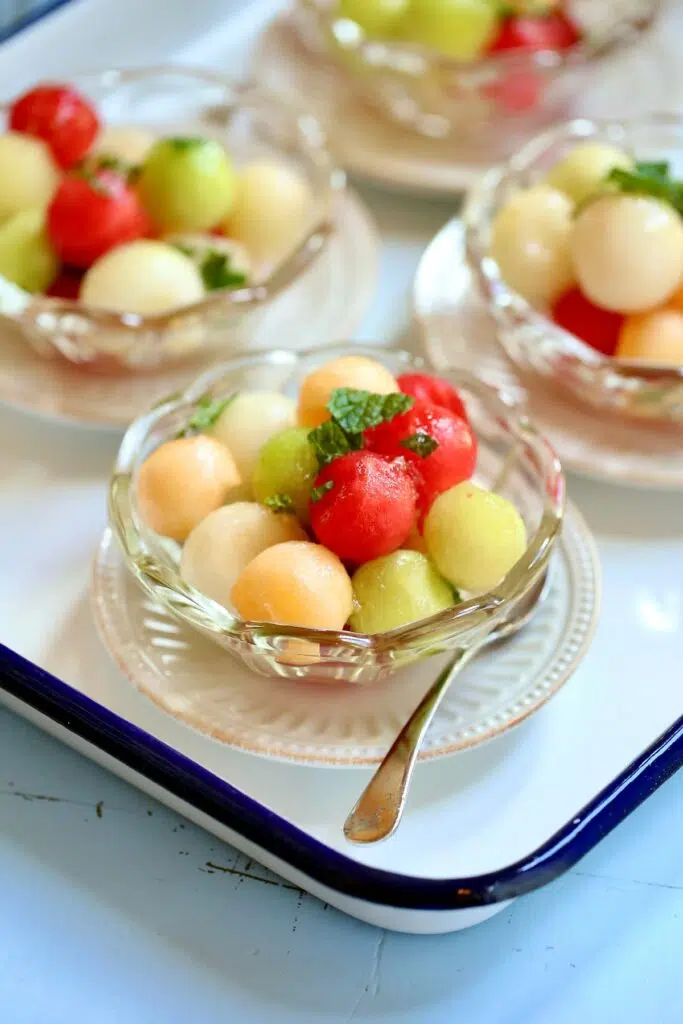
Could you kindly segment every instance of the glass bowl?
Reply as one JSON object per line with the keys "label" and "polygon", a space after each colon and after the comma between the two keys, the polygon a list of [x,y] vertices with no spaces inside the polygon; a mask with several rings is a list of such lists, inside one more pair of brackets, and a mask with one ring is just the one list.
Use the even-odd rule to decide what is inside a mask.
{"label": "glass bowl", "polygon": [[3,314],[19,326],[35,348],[45,355],[60,355],[72,362],[104,370],[150,368],[187,357],[208,346],[236,352],[244,348],[254,322],[269,302],[296,281],[318,256],[334,229],[335,207],[346,181],[328,152],[323,131],[313,117],[289,106],[284,100],[252,83],[241,83],[211,72],[180,67],[110,70],[74,77],[69,80],[96,105],[104,123],[144,127],[161,134],[209,136],[224,144],[237,165],[255,158],[276,158],[296,170],[308,181],[313,199],[310,217],[292,251],[273,267],[256,267],[254,279],[250,286],[212,292],[197,303],[161,316],[120,315],[86,308],[80,302],[42,296],[24,296],[3,304]]}
{"label": "glass bowl", "polygon": [[395,40],[377,40],[367,37],[356,23],[339,17],[337,0],[298,0],[297,17],[301,33],[308,46],[331,61],[362,97],[385,116],[426,136],[440,138],[452,136],[458,147],[458,160],[466,152],[471,159],[491,164],[509,156],[522,142],[550,125],[571,116],[570,104],[584,86],[586,72],[619,47],[638,38],[652,23],[661,0],[575,0],[577,24],[584,34],[580,43],[565,51],[499,54],[466,64],[425,48]]}
{"label": "glass bowl", "polygon": [[[136,478],[142,462],[157,446],[177,435],[204,397],[222,398],[242,389],[269,389],[296,396],[301,380],[316,367],[350,350],[348,345],[340,349],[323,348],[301,353],[282,351],[238,357],[202,375],[180,395],[174,396],[133,423],[124,437],[110,483],[109,521],[127,566],[151,598],[183,622],[199,630],[260,674],[314,681],[368,683],[421,658],[475,642],[492,629],[528,593],[545,570],[562,522],[565,497],[564,477],[555,452],[510,399],[485,386],[470,375],[456,372],[447,374],[464,397],[481,445],[475,479],[512,499],[524,517],[530,540],[524,555],[494,591],[470,599],[441,614],[383,634],[369,635],[290,627],[269,623],[245,622],[183,582],[179,574],[180,547],[144,526],[136,499]],[[401,351],[353,346],[352,351],[378,360],[396,374],[412,369],[436,372],[425,360]]]}
{"label": "glass bowl", "polygon": [[530,142],[504,166],[489,171],[470,192],[463,211],[468,261],[477,277],[497,326],[497,338],[511,360],[523,370],[536,373],[595,408],[654,423],[683,423],[683,368],[631,363],[606,357],[559,326],[504,284],[496,262],[489,256],[491,224],[497,212],[512,194],[544,177],[553,165],[581,140],[592,139],[608,142],[634,154],[640,160],[669,159],[677,175],[683,174],[683,117],[660,115],[640,121],[592,121],[582,118],[554,128]]}

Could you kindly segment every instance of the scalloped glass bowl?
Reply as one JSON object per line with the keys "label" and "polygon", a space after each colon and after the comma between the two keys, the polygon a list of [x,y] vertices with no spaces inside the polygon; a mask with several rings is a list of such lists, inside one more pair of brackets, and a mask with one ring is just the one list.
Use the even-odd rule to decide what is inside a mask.
{"label": "scalloped glass bowl", "polygon": [[[419,659],[476,642],[493,628],[527,594],[545,570],[562,522],[565,497],[564,475],[553,450],[511,400],[464,373],[447,373],[464,397],[481,445],[476,480],[496,489],[515,503],[527,523],[529,545],[522,558],[494,591],[471,599],[441,614],[388,633],[373,635],[303,629],[267,623],[245,622],[183,582],[179,574],[180,546],[145,527],[136,502],[136,477],[142,462],[158,445],[174,437],[191,416],[202,396],[220,398],[245,389],[268,389],[296,395],[302,379],[316,367],[350,350],[348,346],[297,353],[282,351],[238,357],[202,375],[180,395],[174,396],[133,423],[124,437],[110,483],[109,521],[127,566],[144,590],[178,619],[200,631],[257,673],[310,681],[369,683]],[[397,375],[411,369],[437,372],[425,360],[401,351],[353,346],[352,351],[379,360]]]}
{"label": "scalloped glass bowl", "polygon": [[355,23],[338,16],[336,0],[298,0],[296,15],[303,38],[314,51],[329,59],[362,97],[387,118],[426,136],[455,139],[458,159],[466,149],[472,158],[493,163],[511,154],[522,142],[555,122],[570,117],[570,102],[584,88],[585,74],[616,49],[637,39],[652,24],[661,0],[625,0],[607,5],[603,0],[584,0],[580,3],[584,41],[564,52],[519,53],[497,55],[466,64],[410,43],[370,39]]}
{"label": "scalloped glass bowl", "polygon": [[344,174],[333,164],[322,129],[314,119],[252,83],[241,83],[217,74],[180,67],[108,70],[74,77],[69,80],[96,104],[104,123],[146,127],[160,134],[209,136],[223,142],[237,165],[255,158],[279,159],[300,173],[309,184],[313,200],[309,218],[292,252],[274,267],[257,267],[253,284],[236,290],[211,293],[195,304],[162,316],[118,315],[86,308],[78,302],[34,295],[10,317],[36,349],[46,355],[60,355],[72,362],[97,369],[145,369],[192,356],[204,348],[224,349],[228,353],[243,349],[255,321],[270,301],[294,283],[315,260],[334,230],[335,203],[345,186]]}
{"label": "scalloped glass bowl", "polygon": [[595,121],[579,119],[557,127],[531,141],[504,166],[489,171],[469,193],[463,210],[468,260],[479,281],[497,326],[497,338],[510,359],[521,369],[540,375],[594,408],[654,423],[683,423],[683,369],[624,362],[605,357],[573,335],[557,326],[551,319],[505,285],[495,261],[489,257],[491,226],[496,213],[512,194],[542,179],[554,164],[581,140],[592,139],[609,142],[634,154],[641,160],[669,158],[680,177],[683,172],[683,117],[660,115],[641,121]]}

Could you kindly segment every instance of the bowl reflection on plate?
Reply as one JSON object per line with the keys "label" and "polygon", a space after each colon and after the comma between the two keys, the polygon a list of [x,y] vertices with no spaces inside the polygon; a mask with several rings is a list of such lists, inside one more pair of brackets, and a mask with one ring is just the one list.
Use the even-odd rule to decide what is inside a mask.
{"label": "bowl reflection on plate", "polygon": [[156,134],[197,135],[213,138],[224,144],[237,166],[253,159],[273,159],[293,168],[307,182],[311,195],[311,214],[291,248],[273,267],[256,267],[253,282],[236,289],[214,291],[196,303],[163,315],[115,314],[83,306],[81,302],[35,295],[9,315],[37,350],[47,356],[58,355],[76,364],[105,371],[115,369],[135,370],[148,369],[196,355],[201,349],[242,350],[254,328],[254,320],[316,260],[334,231],[336,202],[345,188],[345,179],[329,154],[324,133],[314,118],[253,83],[240,83],[214,73],[178,67],[110,70],[75,77],[71,83],[96,106],[105,124],[143,127]]}
{"label": "bowl reflection on plate", "polygon": [[[526,552],[494,591],[471,599],[433,617],[383,634],[367,635],[244,621],[184,583],[179,574],[180,547],[148,529],[142,521],[136,495],[136,475],[144,459],[160,444],[176,436],[204,398],[223,398],[243,389],[281,390],[294,396],[302,379],[313,369],[350,350],[348,345],[342,349],[326,348],[300,353],[282,351],[238,357],[203,375],[178,396],[173,397],[133,423],[123,439],[110,485],[109,519],[127,565],[142,587],[178,619],[196,628],[258,673],[298,679],[367,683],[419,659],[475,642],[491,630],[530,590],[545,570],[562,523],[565,498],[564,474],[552,448],[513,403],[466,372],[446,374],[462,394],[480,443],[476,481],[499,491],[516,505],[525,520],[529,539]],[[379,360],[397,375],[409,369],[433,371],[426,361],[401,351],[353,346],[353,352]]]}
{"label": "bowl reflection on plate", "polygon": [[683,423],[683,368],[639,365],[606,357],[560,327],[506,285],[495,261],[489,255],[492,223],[498,211],[513,194],[541,180],[578,142],[589,139],[615,145],[646,160],[665,157],[680,165],[683,158],[683,118],[673,115],[658,115],[642,121],[593,121],[581,118],[554,128],[530,142],[508,163],[487,173],[468,195],[463,213],[468,261],[481,286],[497,326],[497,337],[510,359],[523,370],[538,374],[598,410],[607,410],[632,418],[665,423]]}

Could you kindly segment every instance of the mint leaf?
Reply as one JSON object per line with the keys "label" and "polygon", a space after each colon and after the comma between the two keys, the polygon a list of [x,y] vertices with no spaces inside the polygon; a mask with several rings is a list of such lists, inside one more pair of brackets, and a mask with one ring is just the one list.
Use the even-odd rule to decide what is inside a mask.
{"label": "mint leaf", "polygon": [[327,408],[333,418],[345,432],[356,434],[385,422],[390,421],[400,414],[409,410],[414,405],[414,397],[400,393],[393,393],[385,395],[374,394],[368,391],[350,388],[338,388],[333,391]]}
{"label": "mint leaf", "polygon": [[208,291],[239,287],[245,284],[247,279],[245,274],[232,268],[230,257],[216,249],[211,249],[206,252],[200,266],[200,271],[205,286]]}
{"label": "mint leaf", "polygon": [[205,396],[199,400],[196,410],[182,431],[177,435],[180,439],[194,433],[201,433],[211,428],[234,399],[236,394],[227,398],[218,400]]}
{"label": "mint leaf", "polygon": [[202,137],[171,137],[166,140],[169,146],[178,152],[182,152],[203,146],[207,140]]}
{"label": "mint leaf", "polygon": [[419,431],[405,438],[399,442],[400,446],[415,453],[422,458],[426,458],[432,454],[439,446],[438,442],[432,437],[424,431]]}
{"label": "mint leaf", "polygon": [[278,493],[265,499],[264,504],[275,513],[294,513],[294,508],[293,501],[289,495]]}
{"label": "mint leaf", "polygon": [[679,213],[683,213],[683,184],[670,177],[670,165],[666,162],[642,162],[636,164],[633,170],[628,170],[621,168],[614,168],[607,177],[607,182],[616,185],[620,191],[624,193],[648,196],[663,201],[674,207]]}
{"label": "mint leaf", "polygon": [[334,487],[334,481],[330,480],[317,487],[315,487],[311,490],[310,499],[312,503],[316,503],[329,491]]}
{"label": "mint leaf", "polygon": [[362,438],[360,434],[347,434],[335,420],[327,420],[311,431],[308,436],[309,441],[312,445],[321,468],[327,465],[335,459],[351,452],[362,448]]}

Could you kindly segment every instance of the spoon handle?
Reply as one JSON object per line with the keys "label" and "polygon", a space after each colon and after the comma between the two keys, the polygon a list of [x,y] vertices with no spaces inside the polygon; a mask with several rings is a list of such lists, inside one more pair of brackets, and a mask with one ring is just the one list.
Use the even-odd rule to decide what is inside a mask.
{"label": "spoon handle", "polygon": [[369,844],[388,838],[396,829],[401,819],[411,778],[424,737],[443,698],[452,681],[477,652],[479,645],[458,649],[453,658],[436,679],[399,734],[344,824],[344,834],[350,842]]}

